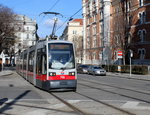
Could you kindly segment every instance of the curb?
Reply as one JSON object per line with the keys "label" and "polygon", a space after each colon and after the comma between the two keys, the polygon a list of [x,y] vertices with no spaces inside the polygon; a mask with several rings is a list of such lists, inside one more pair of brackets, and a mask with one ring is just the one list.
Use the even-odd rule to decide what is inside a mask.
{"label": "curb", "polygon": [[0,73],[0,77],[2,76],[6,76],[11,75],[14,73],[11,71],[1,71]]}

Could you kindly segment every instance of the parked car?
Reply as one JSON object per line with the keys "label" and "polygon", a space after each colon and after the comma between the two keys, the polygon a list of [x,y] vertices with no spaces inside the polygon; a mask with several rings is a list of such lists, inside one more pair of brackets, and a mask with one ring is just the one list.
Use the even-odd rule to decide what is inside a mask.
{"label": "parked car", "polygon": [[87,71],[88,71],[88,74],[99,75],[106,75],[106,70],[103,68],[99,66],[90,66]]}
{"label": "parked car", "polygon": [[79,65],[77,68],[77,72],[80,73],[87,73],[87,68],[88,70],[89,65]]}

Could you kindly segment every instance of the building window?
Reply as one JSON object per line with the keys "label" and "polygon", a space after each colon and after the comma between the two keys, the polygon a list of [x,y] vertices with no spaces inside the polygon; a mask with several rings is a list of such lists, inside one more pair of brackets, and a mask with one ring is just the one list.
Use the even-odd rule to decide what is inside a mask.
{"label": "building window", "polygon": [[27,27],[27,31],[29,31],[29,27]]}
{"label": "building window", "polygon": [[96,35],[96,26],[94,26],[93,29],[93,35]]}
{"label": "building window", "polygon": [[93,47],[96,47],[97,45],[96,36],[94,36],[93,39]]}
{"label": "building window", "polygon": [[93,60],[97,59],[96,58],[96,54],[97,53],[93,52]]}
{"label": "building window", "polygon": [[103,0],[100,0],[100,8],[103,7]]}
{"label": "building window", "polygon": [[128,38],[128,44],[131,44],[132,37],[131,33],[129,33]]}
{"label": "building window", "polygon": [[73,34],[77,34],[77,31],[75,30],[73,30]]}
{"label": "building window", "polygon": [[127,11],[129,12],[131,8],[131,1],[127,2]]}
{"label": "building window", "polygon": [[139,0],[139,5],[140,7],[143,6],[143,0]]}
{"label": "building window", "polygon": [[145,29],[143,29],[143,41],[146,40],[146,35],[147,33]]}
{"label": "building window", "polygon": [[103,20],[103,11],[101,11],[100,14],[100,20]]}
{"label": "building window", "polygon": [[146,35],[147,33],[145,29],[141,30],[138,31],[138,35],[140,38],[140,42],[142,42],[146,40]]}
{"label": "building window", "polygon": [[142,49],[138,49],[138,53],[139,57],[141,60],[145,58],[146,51],[143,47]]}
{"label": "building window", "polygon": [[26,38],[29,39],[29,35],[28,33]]}
{"label": "building window", "polygon": [[132,21],[133,17],[131,16],[129,16],[127,17],[128,21],[128,25],[131,26],[132,25]]}
{"label": "building window", "polygon": [[88,27],[87,32],[87,37],[90,37],[90,29]]}
{"label": "building window", "polygon": [[144,24],[146,21],[146,12],[143,12],[142,16],[143,22]]}
{"label": "building window", "polygon": [[93,21],[96,22],[96,15],[93,16]]}
{"label": "building window", "polygon": [[138,23],[143,24],[146,22],[146,12],[140,12],[139,15],[139,20],[140,22]]}
{"label": "building window", "polygon": [[87,41],[87,48],[90,48],[90,38],[88,36]]}

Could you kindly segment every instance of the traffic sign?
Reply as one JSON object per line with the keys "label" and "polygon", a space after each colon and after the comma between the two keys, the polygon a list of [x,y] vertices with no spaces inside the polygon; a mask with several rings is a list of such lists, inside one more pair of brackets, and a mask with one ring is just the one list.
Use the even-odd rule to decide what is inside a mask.
{"label": "traffic sign", "polygon": [[118,58],[122,58],[123,54],[123,52],[122,51],[118,51],[118,56],[117,54]]}

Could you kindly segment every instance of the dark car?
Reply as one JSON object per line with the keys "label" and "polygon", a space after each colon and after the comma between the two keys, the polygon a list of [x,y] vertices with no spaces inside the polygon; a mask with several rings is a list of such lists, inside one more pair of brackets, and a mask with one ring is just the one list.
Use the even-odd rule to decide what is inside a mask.
{"label": "dark car", "polygon": [[87,73],[87,68],[88,70],[89,65],[79,65],[77,68],[77,72],[80,73]]}
{"label": "dark car", "polygon": [[99,75],[106,75],[106,70],[103,68],[99,66],[90,66],[88,69],[88,74]]}

